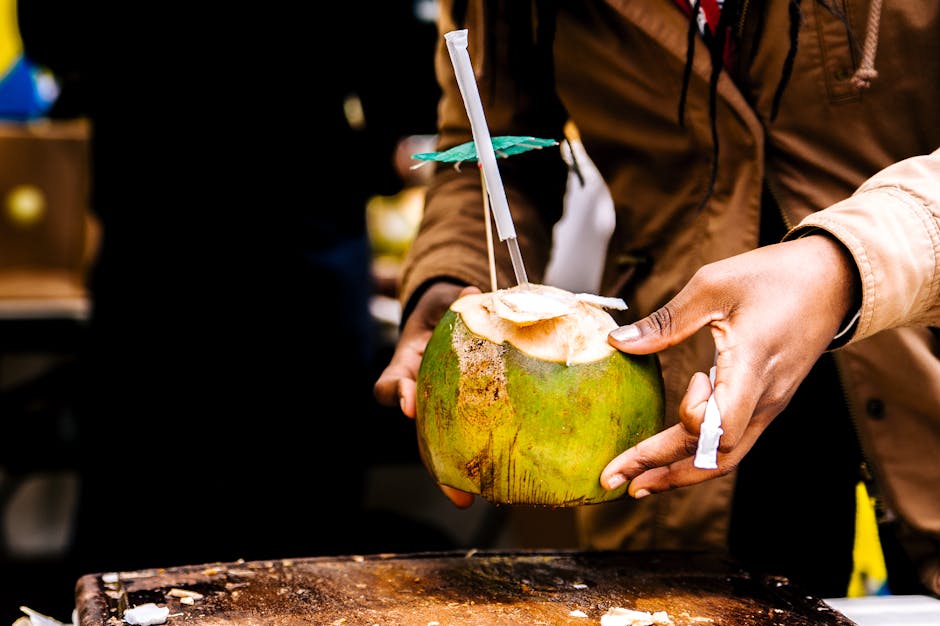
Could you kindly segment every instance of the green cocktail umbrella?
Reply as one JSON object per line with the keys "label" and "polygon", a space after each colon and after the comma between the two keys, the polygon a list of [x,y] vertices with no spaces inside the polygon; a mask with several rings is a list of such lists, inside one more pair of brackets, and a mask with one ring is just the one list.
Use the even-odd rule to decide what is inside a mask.
{"label": "green cocktail umbrella", "polygon": [[[504,158],[532,150],[558,145],[558,141],[551,139],[546,139],[528,136],[498,136],[492,138],[492,144],[496,156]],[[423,162],[412,166],[412,170],[420,167],[431,161],[455,163],[455,168],[459,169],[460,164],[464,162],[476,162],[478,158],[474,140],[443,151],[414,154],[412,158]]]}
{"label": "green cocktail umbrella", "polygon": [[[453,163],[458,171],[462,162],[475,162],[481,170],[481,180],[483,176],[483,170],[479,163],[475,141],[470,141],[443,151],[412,154],[412,158],[422,162],[411,167],[416,169],[430,162],[442,162]],[[525,136],[499,136],[491,138],[494,153],[497,157],[504,158],[532,150],[559,145],[557,140]],[[484,178],[483,182],[483,196],[487,242],[490,262],[490,275],[492,291],[497,290],[492,244],[491,221],[487,189]]]}

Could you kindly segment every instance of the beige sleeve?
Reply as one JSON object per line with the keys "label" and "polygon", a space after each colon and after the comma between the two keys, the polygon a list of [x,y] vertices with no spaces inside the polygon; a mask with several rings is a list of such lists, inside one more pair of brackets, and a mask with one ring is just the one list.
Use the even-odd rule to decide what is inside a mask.
{"label": "beige sleeve", "polygon": [[862,289],[862,302],[857,325],[847,343],[851,343],[885,329],[906,326],[940,326],[940,149],[930,154],[910,158],[889,166],[868,180],[850,197],[806,218],[786,235],[785,239],[793,239],[806,233],[808,229],[823,229],[843,243],[853,256],[858,266]]}

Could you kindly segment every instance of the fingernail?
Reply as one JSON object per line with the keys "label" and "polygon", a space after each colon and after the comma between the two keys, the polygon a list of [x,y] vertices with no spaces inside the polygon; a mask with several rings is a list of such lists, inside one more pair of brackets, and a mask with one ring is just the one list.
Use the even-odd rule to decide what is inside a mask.
{"label": "fingernail", "polygon": [[610,332],[610,336],[616,341],[627,342],[634,341],[640,337],[640,332],[636,325],[631,324],[620,327]]}
{"label": "fingernail", "polygon": [[399,397],[399,401],[400,409],[404,412],[405,410],[405,399],[404,395]]}
{"label": "fingernail", "polygon": [[640,499],[650,495],[650,491],[642,488],[637,490],[633,497],[636,499]]}
{"label": "fingernail", "polygon": [[625,477],[621,474],[614,474],[607,479],[607,490],[614,490],[623,485],[626,481]]}

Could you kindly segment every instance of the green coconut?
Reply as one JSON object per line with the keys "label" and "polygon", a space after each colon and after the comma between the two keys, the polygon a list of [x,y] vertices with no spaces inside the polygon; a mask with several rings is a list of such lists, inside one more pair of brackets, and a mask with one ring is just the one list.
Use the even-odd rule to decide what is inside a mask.
{"label": "green coconut", "polygon": [[617,454],[663,429],[664,393],[660,367],[655,355],[627,355],[608,345],[607,334],[618,325],[604,308],[626,308],[622,300],[569,292],[549,286],[533,285],[464,296],[453,303],[437,325],[428,344],[417,375],[417,431],[419,448],[424,464],[438,483],[480,496],[493,503],[568,507],[614,500],[625,495],[626,485],[609,492],[598,482],[602,470]]}

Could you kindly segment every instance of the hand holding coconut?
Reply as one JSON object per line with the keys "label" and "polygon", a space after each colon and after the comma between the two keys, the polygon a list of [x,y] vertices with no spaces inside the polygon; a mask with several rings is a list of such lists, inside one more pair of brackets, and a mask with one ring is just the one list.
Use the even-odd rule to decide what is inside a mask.
{"label": "hand holding coconut", "polygon": [[[416,418],[416,400],[415,395],[417,373],[429,339],[437,323],[453,302],[463,293],[481,293],[478,288],[459,286],[449,282],[437,282],[427,289],[404,324],[392,358],[375,383],[373,390],[377,401],[386,406],[399,405],[404,415],[412,419]],[[469,507],[473,502],[473,495],[441,485],[442,490],[455,505],[461,508]]]}
{"label": "hand holding coconut", "polygon": [[820,355],[828,348],[843,323],[855,309],[860,291],[858,271],[848,251],[835,240],[823,235],[811,235],[799,239],[764,247],[702,267],[682,290],[660,310],[630,326],[625,326],[611,333],[611,344],[623,351],[638,354],[653,353],[679,343],[707,325],[711,330],[717,348],[717,377],[714,391],[722,417],[723,434],[719,443],[718,470],[701,470],[692,466],[698,435],[712,386],[705,372],[694,373],[679,408],[679,423],[617,456],[604,470],[601,481],[607,489],[615,489],[630,481],[629,494],[638,497],[698,483],[733,470],[772,420],[783,410]]}
{"label": "hand holding coconut", "polygon": [[382,404],[388,406],[399,405],[406,416],[413,419],[416,415],[415,402],[415,382],[419,366],[429,338],[440,318],[465,289],[474,292],[480,292],[476,288],[460,286],[442,280],[431,285],[417,302],[412,312],[406,319],[393,355],[389,363],[375,383],[373,389],[376,399]]}

